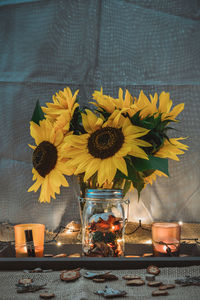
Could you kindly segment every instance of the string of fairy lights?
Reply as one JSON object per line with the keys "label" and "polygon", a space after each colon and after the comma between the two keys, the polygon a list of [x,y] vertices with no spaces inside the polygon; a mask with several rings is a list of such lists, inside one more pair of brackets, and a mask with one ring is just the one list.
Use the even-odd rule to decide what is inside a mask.
{"label": "string of fairy lights", "polygon": [[[77,235],[80,231],[81,230],[77,230],[72,226],[74,225],[68,226],[69,225],[66,226],[60,225],[56,233],[54,234],[53,238],[45,241],[44,244],[55,243],[58,247],[65,244],[63,241],[59,240],[60,235],[67,235],[69,238],[72,233],[77,233]],[[124,234],[127,236],[133,235],[140,229],[151,232],[151,228],[147,228],[142,225],[142,221],[140,220],[139,219],[138,226],[132,231]],[[0,241],[0,253],[4,251],[7,247],[9,245],[14,245],[15,241],[13,240],[9,241]],[[198,244],[200,244],[200,242],[199,238],[189,238],[185,237],[180,240],[184,242],[182,243],[187,243],[184,241],[193,241]],[[153,240],[149,239],[145,241],[144,244],[152,244],[152,241]],[[184,222],[180,221],[177,223],[181,226],[184,224],[182,223]]]}

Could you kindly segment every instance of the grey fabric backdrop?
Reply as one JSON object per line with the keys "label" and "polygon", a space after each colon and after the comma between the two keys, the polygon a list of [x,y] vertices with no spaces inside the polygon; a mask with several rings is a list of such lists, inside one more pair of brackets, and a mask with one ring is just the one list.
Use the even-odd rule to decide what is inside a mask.
{"label": "grey fabric backdrop", "polygon": [[26,144],[34,142],[29,134],[29,123],[37,98],[42,105],[50,101],[53,94],[68,85],[74,90],[79,89],[80,102],[84,105],[91,97],[93,90],[103,86],[106,93],[116,96],[119,87],[128,88],[133,96],[138,96],[141,88],[146,93],[169,91],[175,104],[186,102],[185,110],[180,114],[181,123],[177,124],[177,136],[189,136],[187,143],[190,147],[189,151],[182,157],[180,162],[170,161],[170,178],[159,178],[154,186],[146,188],[142,193],[139,205],[134,193],[129,195],[131,200],[130,213],[130,220],[142,219],[145,223],[154,220],[180,220],[190,222],[199,222],[200,208],[200,147],[199,143],[200,131],[200,106],[199,102],[200,88],[200,2],[196,0],[135,0],[131,1],[115,0],[65,0],[15,0],[0,1],[0,170],[0,222],[7,221],[14,224],[24,222],[40,222],[53,229],[70,221],[79,219],[79,215],[76,197],[78,193],[78,186],[75,178],[71,178],[70,188],[61,188],[61,195],[49,204],[38,204],[38,193],[28,193],[27,190],[32,183],[31,164],[32,151]]}

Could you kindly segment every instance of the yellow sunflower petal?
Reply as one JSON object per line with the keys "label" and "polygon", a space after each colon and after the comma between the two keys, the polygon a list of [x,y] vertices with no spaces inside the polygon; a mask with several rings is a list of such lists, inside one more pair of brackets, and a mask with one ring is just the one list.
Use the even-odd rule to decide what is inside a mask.
{"label": "yellow sunflower petal", "polygon": [[170,94],[163,91],[160,95],[159,98],[159,112],[162,112],[160,113],[164,112],[168,113],[170,111],[172,104],[172,100],[170,100]]}
{"label": "yellow sunflower petal", "polygon": [[39,200],[41,202],[50,202],[50,195],[48,189],[48,180],[46,177],[41,187],[40,195]]}
{"label": "yellow sunflower petal", "polygon": [[41,180],[37,180],[28,190],[28,192],[34,191],[35,192],[39,189],[43,182]]}
{"label": "yellow sunflower petal", "polygon": [[179,113],[183,110],[184,110],[184,103],[182,103],[180,104],[175,106],[170,113],[170,117],[171,116],[175,119]]}
{"label": "yellow sunflower petal", "polygon": [[182,150],[187,150],[188,148],[188,146],[179,142],[179,140],[182,140],[186,138],[173,138],[168,141],[169,140],[165,140],[165,141],[163,145],[159,150],[159,151],[155,153],[155,156],[163,158],[169,158],[174,160],[179,161],[179,159],[177,155],[184,154],[184,151]]}
{"label": "yellow sunflower petal", "polygon": [[99,186],[102,186],[107,180],[109,184],[113,179],[116,172],[116,167],[108,160],[110,159],[105,159],[101,160],[98,172],[97,181],[98,179]]}
{"label": "yellow sunflower petal", "polygon": [[112,157],[112,161],[116,168],[118,169],[127,176],[128,174],[126,163],[124,159],[125,158],[119,157],[117,157],[116,155]]}
{"label": "yellow sunflower petal", "polygon": [[53,130],[51,134],[50,140],[53,145],[54,143],[54,146],[56,146],[60,145],[64,138],[64,135],[62,129],[56,129],[58,130]]}
{"label": "yellow sunflower petal", "polygon": [[93,175],[94,175],[99,168],[100,164],[100,159],[97,158],[92,160],[88,163],[87,164],[85,168],[85,172],[84,181],[86,181]]}
{"label": "yellow sunflower petal", "polygon": [[31,135],[35,140],[36,145],[39,145],[43,140],[43,135],[40,129],[40,126],[35,123],[32,120],[30,123],[30,133]]}
{"label": "yellow sunflower petal", "polygon": [[134,145],[133,144],[132,149],[129,153],[129,155],[140,158],[147,159],[148,161],[148,157],[147,154],[143,151],[145,150],[143,150],[136,145]]}
{"label": "yellow sunflower petal", "polygon": [[28,144],[28,146],[34,150],[35,150],[36,146],[35,146]]}

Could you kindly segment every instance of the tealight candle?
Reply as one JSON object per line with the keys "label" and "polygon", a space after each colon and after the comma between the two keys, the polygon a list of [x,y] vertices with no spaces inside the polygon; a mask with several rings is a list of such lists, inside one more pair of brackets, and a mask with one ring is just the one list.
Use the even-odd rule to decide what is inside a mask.
{"label": "tealight candle", "polygon": [[16,257],[26,257],[30,256],[34,257],[34,256],[38,257],[42,257],[43,256],[44,244],[44,234],[45,226],[42,224],[19,224],[14,226],[15,236],[15,245]]}
{"label": "tealight candle", "polygon": [[181,228],[179,224],[177,223],[158,222],[152,224],[152,240],[153,250],[154,256],[178,256],[180,247],[180,240]]}

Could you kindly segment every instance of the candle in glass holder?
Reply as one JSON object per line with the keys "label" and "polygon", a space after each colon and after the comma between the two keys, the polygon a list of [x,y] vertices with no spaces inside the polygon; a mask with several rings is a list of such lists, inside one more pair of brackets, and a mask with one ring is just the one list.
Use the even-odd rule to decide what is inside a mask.
{"label": "candle in glass holder", "polygon": [[179,255],[180,245],[180,240],[181,228],[179,224],[177,223],[157,222],[152,224],[152,240],[153,250],[154,256],[177,256]]}
{"label": "candle in glass holder", "polygon": [[16,257],[29,257],[27,256],[34,257],[41,257],[43,256],[44,246],[44,236],[45,226],[42,224],[19,224],[14,226],[15,236],[15,245]]}

